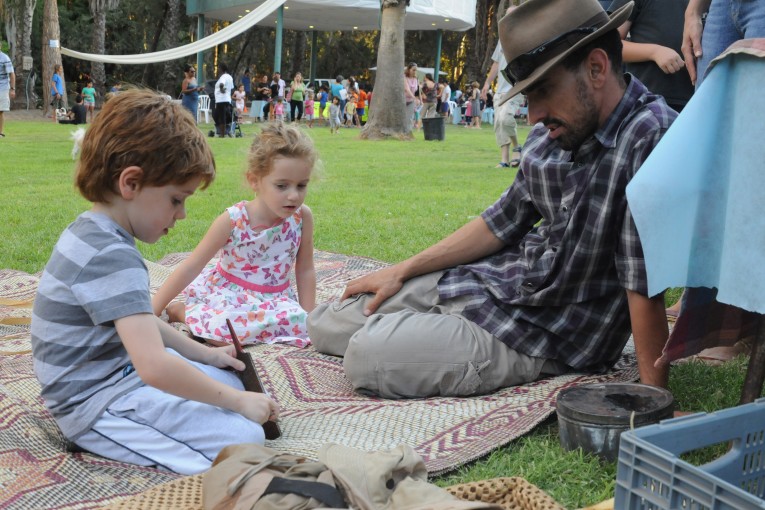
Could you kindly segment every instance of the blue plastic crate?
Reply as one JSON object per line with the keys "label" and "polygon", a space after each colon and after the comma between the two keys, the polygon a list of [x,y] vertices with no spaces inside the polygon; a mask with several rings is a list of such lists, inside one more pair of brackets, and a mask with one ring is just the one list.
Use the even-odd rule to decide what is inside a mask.
{"label": "blue plastic crate", "polygon": [[[753,403],[706,414],[697,414],[668,420],[622,433],[617,468],[615,508],[621,510],[736,510],[765,509],[765,448],[765,397]],[[720,443],[730,443],[730,448],[724,455],[709,463],[697,467],[680,459],[679,455]]]}

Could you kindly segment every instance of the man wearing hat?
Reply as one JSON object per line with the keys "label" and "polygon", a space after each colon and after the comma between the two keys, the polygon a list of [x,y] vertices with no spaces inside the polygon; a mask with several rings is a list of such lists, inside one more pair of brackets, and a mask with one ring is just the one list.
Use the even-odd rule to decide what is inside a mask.
{"label": "man wearing hat", "polygon": [[344,357],[344,370],[355,388],[389,398],[474,395],[571,371],[604,372],[617,361],[632,331],[642,383],[666,387],[668,370],[654,367],[668,335],[662,295],[649,299],[642,249],[625,197],[625,187],[677,115],[661,97],[653,95],[634,77],[621,74],[621,41],[617,28],[628,18],[632,3],[608,15],[597,0],[529,0],[502,18],[499,25],[500,41],[508,64],[503,71],[512,87],[503,100],[523,92],[528,96],[530,123],[535,124],[525,143],[516,179],[494,205],[450,236],[405,261],[348,283],[341,301],[319,306],[308,317],[310,339],[319,351]]}

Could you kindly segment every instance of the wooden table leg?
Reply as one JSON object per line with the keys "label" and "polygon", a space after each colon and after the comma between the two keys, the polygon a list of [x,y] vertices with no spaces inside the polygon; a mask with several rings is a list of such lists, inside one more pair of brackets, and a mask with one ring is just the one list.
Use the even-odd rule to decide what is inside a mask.
{"label": "wooden table leg", "polygon": [[765,316],[761,316],[758,323],[757,332],[752,347],[749,363],[745,380],[742,389],[741,397],[739,405],[753,402],[757,398],[761,395],[764,381],[765,383]]}

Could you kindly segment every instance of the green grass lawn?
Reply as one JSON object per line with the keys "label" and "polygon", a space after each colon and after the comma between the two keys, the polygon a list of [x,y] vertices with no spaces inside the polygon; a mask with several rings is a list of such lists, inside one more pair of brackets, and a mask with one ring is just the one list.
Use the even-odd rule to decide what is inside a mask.
{"label": "green grass lawn", "polygon": [[[511,184],[515,170],[494,168],[500,155],[490,127],[475,131],[448,124],[444,142],[426,142],[418,132],[413,141],[359,142],[357,129],[344,129],[333,137],[325,127],[309,130],[320,152],[322,165],[311,185],[306,203],[313,209],[316,223],[315,244],[317,249],[398,262],[442,238],[479,214]],[[74,166],[71,156],[70,127],[46,122],[5,121],[7,138],[1,140],[0,196],[2,200],[0,267],[33,272],[41,271],[62,229],[90,205],[75,192],[72,182]],[[564,452],[560,447],[554,418],[523,438],[466,467],[436,480],[445,485],[502,476],[522,476],[546,491],[567,508],[577,508],[613,497],[615,466],[577,452]],[[243,125],[244,139],[209,139],[217,161],[218,177],[212,186],[187,200],[188,218],[177,225],[170,234],[153,245],[137,244],[147,260],[157,260],[168,253],[192,250],[215,217],[232,204],[252,196],[243,179],[247,150],[257,125]],[[693,363],[672,368],[670,387],[681,410],[708,411],[736,405],[746,364],[744,360],[738,360],[716,368]],[[521,128],[521,139],[525,138],[529,128]]]}

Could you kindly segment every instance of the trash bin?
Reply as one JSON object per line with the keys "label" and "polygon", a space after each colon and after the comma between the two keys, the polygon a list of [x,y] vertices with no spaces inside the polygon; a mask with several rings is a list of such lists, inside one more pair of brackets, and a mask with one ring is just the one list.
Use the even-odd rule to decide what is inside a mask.
{"label": "trash bin", "polygon": [[443,141],[445,136],[445,118],[441,116],[436,117],[422,118],[423,125],[424,139],[427,140],[436,140]]}

